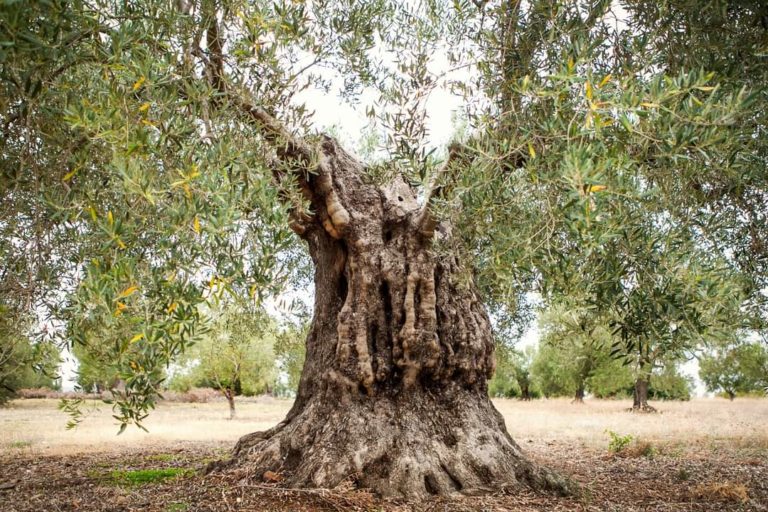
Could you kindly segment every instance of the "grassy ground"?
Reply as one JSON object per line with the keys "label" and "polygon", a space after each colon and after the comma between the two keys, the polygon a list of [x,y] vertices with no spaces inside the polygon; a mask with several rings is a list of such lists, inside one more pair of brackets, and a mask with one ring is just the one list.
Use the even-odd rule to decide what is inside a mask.
{"label": "grassy ground", "polygon": [[[542,510],[768,510],[768,400],[752,399],[704,399],[681,403],[658,403],[660,414],[640,415],[627,413],[628,401],[588,401],[583,405],[571,405],[568,400],[532,401],[496,400],[496,405],[504,416],[510,433],[532,458],[570,476],[581,485],[581,495],[563,499],[531,494],[474,498],[422,504],[382,503],[364,492],[341,489],[326,492],[288,491],[268,485],[245,486],[224,476],[202,476],[198,470],[211,460],[224,456],[241,434],[268,428],[282,418],[290,406],[290,401],[261,398],[238,404],[238,418],[230,422],[226,402],[199,404],[162,403],[147,421],[148,434],[131,428],[119,437],[108,405],[93,410],[77,431],[65,431],[66,417],[56,409],[56,400],[21,400],[0,411],[0,510],[156,510],[164,512],[202,510]],[[618,453],[609,450],[609,430],[628,441]]]}

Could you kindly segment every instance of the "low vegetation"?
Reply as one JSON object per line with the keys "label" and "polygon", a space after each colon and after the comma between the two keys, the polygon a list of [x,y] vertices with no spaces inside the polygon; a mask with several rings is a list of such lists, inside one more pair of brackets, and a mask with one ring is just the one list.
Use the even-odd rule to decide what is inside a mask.
{"label": "low vegetation", "polygon": [[163,468],[161,469],[115,470],[111,471],[108,476],[111,481],[119,485],[130,486],[139,486],[149,484],[158,483],[173,478],[178,478],[194,474],[194,470],[186,468]]}
{"label": "low vegetation", "polygon": [[[534,460],[548,464],[579,482],[583,494],[569,498],[555,498],[526,493],[514,497],[468,498],[455,502],[432,501],[417,507],[379,501],[366,492],[343,487],[320,492],[283,490],[274,481],[243,487],[241,481],[205,474],[203,470],[210,462],[226,457],[234,440],[252,430],[265,430],[282,419],[292,401],[260,397],[241,401],[236,420],[228,420],[226,402],[198,403],[162,402],[147,422],[148,434],[131,428],[118,437],[108,407],[92,412],[75,433],[64,429],[65,416],[56,409],[56,400],[20,400],[0,412],[0,490],[0,503],[12,503],[3,511],[23,512],[72,507],[75,502],[79,511],[128,510],[188,511],[197,510],[232,510],[403,512],[410,510],[445,510],[452,512],[519,510],[678,510],[681,497],[692,511],[758,510],[768,497],[768,436],[763,427],[768,420],[768,408],[763,400],[694,399],[688,402],[666,402],[660,405],[661,415],[626,415],[629,400],[586,400],[582,406],[572,406],[570,398],[526,401],[499,399],[494,403],[503,414],[508,430]],[[632,485],[639,474],[654,481],[652,488]],[[18,478],[31,468],[35,477]]]}

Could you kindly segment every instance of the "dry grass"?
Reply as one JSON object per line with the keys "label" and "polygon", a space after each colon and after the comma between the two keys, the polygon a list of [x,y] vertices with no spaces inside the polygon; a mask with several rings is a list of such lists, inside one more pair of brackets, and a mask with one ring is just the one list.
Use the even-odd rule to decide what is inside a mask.
{"label": "dry grass", "polygon": [[264,397],[238,403],[237,408],[238,417],[234,420],[228,420],[228,407],[226,402],[196,403],[178,403],[162,402],[150,415],[144,425],[150,431],[146,433],[136,428],[130,428],[118,436],[118,426],[112,415],[110,406],[97,401],[90,402],[86,408],[87,416],[77,429],[68,431],[65,427],[68,416],[57,409],[59,401],[49,399],[13,401],[7,409],[0,409],[0,452],[8,450],[24,450],[47,455],[61,455],[118,450],[130,447],[140,450],[180,442],[218,442],[233,443],[241,436],[250,432],[268,429],[284,418],[291,405],[291,401]]}
{"label": "dry grass", "polygon": [[735,448],[758,454],[768,453],[768,400],[757,398],[738,399],[732,402],[718,398],[703,398],[684,402],[655,402],[658,414],[642,414],[625,412],[631,407],[631,401],[588,400],[582,405],[572,404],[566,399],[530,401],[496,400],[495,404],[504,417],[510,434],[522,445],[528,442],[571,442],[588,449],[606,449],[608,441],[607,429],[622,435],[631,434],[638,443],[646,443],[669,450],[683,450],[689,453],[701,450],[712,451]]}
{"label": "dry grass", "polygon": [[701,484],[696,486],[692,489],[691,494],[695,499],[713,501],[719,501],[745,503],[749,500],[748,491],[746,486],[742,484],[736,484],[729,482],[709,482],[711,483]]}
{"label": "dry grass", "polygon": [[[193,472],[225,454],[242,434],[268,428],[283,418],[292,403],[286,400],[260,398],[238,404],[239,419],[229,421],[226,401],[198,404],[162,403],[145,424],[151,433],[130,429],[120,437],[107,405],[87,418],[78,431],[65,431],[66,416],[56,409],[57,400],[18,400],[0,411],[0,510],[11,512],[37,512],[41,510],[78,510],[82,512],[175,511],[232,511],[317,512],[326,511],[403,512],[550,511],[684,512],[768,511],[768,400],[698,400],[688,403],[657,403],[660,415],[628,414],[626,401],[589,401],[584,405],[571,405],[568,400],[523,402],[501,399],[495,402],[506,418],[508,429],[533,460],[579,483],[582,492],[566,498],[526,491],[517,494],[432,500],[418,505],[378,500],[364,490],[283,489],[278,483],[244,483],[235,471],[206,475]],[[618,453],[608,453],[609,430],[634,440]],[[125,481],[128,475],[143,482],[140,487]]]}
{"label": "dry grass", "polygon": [[[721,450],[738,450],[747,456],[761,457],[768,453],[768,399],[738,399],[732,402],[722,399],[699,399],[688,402],[656,402],[660,414],[634,414],[626,412],[629,402],[587,400],[584,405],[571,404],[568,399],[546,400],[526,402],[502,399],[494,402],[505,418],[509,433],[524,447],[528,444],[566,443],[590,450],[607,450],[607,429],[622,435],[631,434],[635,440],[634,449],[639,456],[647,452],[648,446],[672,455],[676,451],[690,455],[699,452],[716,453]],[[292,404],[289,400],[262,397],[238,403],[238,419],[227,420],[228,410],[225,402],[201,403],[161,403],[146,422],[149,434],[130,427],[124,434],[116,436],[117,427],[109,406],[94,401],[89,415],[77,430],[65,430],[66,415],[57,410],[57,400],[16,400],[7,409],[0,409],[0,450],[21,450],[56,455],[105,451],[130,447],[144,449],[176,442],[205,442],[234,443],[241,435],[271,427],[283,418]]]}

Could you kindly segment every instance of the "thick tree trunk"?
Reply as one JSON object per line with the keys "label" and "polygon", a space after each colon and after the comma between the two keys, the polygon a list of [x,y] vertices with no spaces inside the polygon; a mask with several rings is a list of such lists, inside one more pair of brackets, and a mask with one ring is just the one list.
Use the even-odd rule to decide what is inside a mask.
{"label": "thick tree trunk", "polygon": [[493,344],[490,321],[473,284],[462,277],[460,263],[453,257],[437,258],[432,250],[432,238],[450,236],[447,226],[438,226],[416,199],[410,187],[399,179],[384,188],[364,182],[362,166],[330,139],[324,140],[316,174],[302,176],[301,186],[313,212],[294,212],[294,230],[307,241],[315,267],[315,312],[306,344],[306,359],[296,400],[285,420],[267,432],[250,434],[238,441],[229,467],[258,478],[268,471],[281,475],[284,483],[291,486],[333,488],[347,480],[383,496],[413,499],[456,493],[477,493],[529,487],[567,492],[569,483],[528,461],[507,432],[502,418],[488,398],[486,381],[494,371]]}
{"label": "thick tree trunk", "polygon": [[656,412],[656,409],[648,405],[648,400],[649,380],[646,378],[638,378],[635,383],[633,397],[633,406],[631,410],[634,412]]}
{"label": "thick tree trunk", "polygon": [[734,391],[730,390],[727,390],[726,392],[730,401],[732,401],[734,400],[736,395]]}

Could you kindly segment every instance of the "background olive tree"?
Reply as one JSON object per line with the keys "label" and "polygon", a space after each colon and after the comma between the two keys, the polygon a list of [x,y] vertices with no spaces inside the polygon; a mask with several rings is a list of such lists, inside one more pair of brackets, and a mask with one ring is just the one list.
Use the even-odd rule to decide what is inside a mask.
{"label": "background olive tree", "polygon": [[277,370],[275,348],[277,336],[277,325],[265,312],[237,306],[232,304],[220,304],[215,312],[210,313],[214,318],[206,333],[176,361],[181,368],[175,373],[170,385],[173,390],[187,391],[192,387],[210,387],[220,392],[228,402],[230,419],[236,416],[235,399],[237,395],[252,395],[270,392],[276,386]]}

